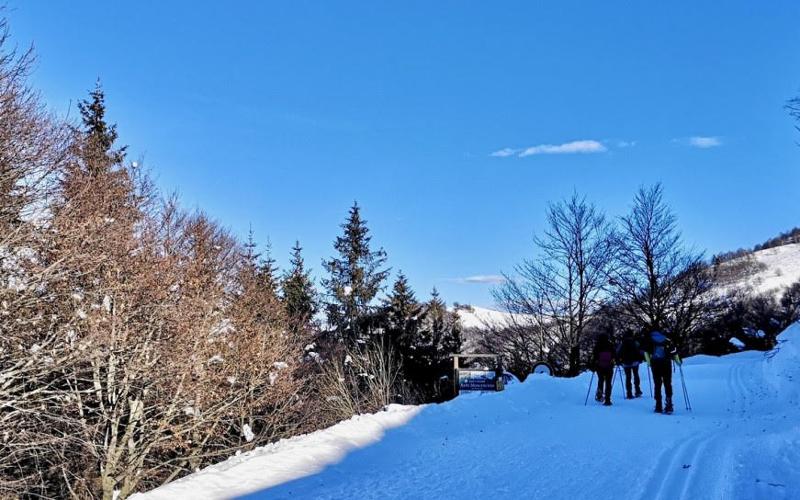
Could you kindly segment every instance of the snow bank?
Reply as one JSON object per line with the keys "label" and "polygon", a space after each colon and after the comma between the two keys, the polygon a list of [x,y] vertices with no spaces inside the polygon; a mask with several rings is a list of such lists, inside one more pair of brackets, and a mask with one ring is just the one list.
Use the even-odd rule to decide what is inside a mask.
{"label": "snow bank", "polygon": [[772,352],[767,353],[766,360],[763,366],[764,378],[779,396],[789,404],[800,408],[800,322],[789,327],[777,338],[778,344]]}
{"label": "snow bank", "polygon": [[348,453],[379,441],[387,430],[408,423],[423,407],[417,406],[390,405],[386,410],[375,414],[359,415],[326,429],[284,440],[233,457],[223,462],[208,467],[196,473],[146,493],[132,495],[133,500],[169,500],[182,498],[198,500],[205,499],[223,499],[246,494],[317,473],[325,467],[340,460]]}
{"label": "snow bank", "polygon": [[[476,498],[509,499],[530,498],[567,499],[796,499],[800,490],[800,387],[800,325],[795,325],[779,336],[779,347],[770,353],[747,351],[722,357],[698,356],[687,359],[681,368],[694,411],[686,411],[680,369],[673,376],[675,415],[654,415],[646,369],[642,369],[643,399],[623,400],[620,379],[615,379],[612,408],[597,405],[592,397],[594,377],[589,372],[570,379],[534,375],[500,393],[468,393],[444,404],[415,407],[396,406],[375,415],[362,415],[328,429],[260,448],[138,497],[138,500],[169,498],[223,498],[249,493],[248,499],[335,499]],[[588,406],[583,404],[589,390]]]}

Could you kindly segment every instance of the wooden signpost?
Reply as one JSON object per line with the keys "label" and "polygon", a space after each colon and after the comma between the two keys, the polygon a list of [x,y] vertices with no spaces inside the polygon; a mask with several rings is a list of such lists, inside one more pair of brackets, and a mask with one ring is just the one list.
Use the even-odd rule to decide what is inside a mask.
{"label": "wooden signpost", "polygon": [[[462,391],[502,391],[504,388],[504,377],[499,355],[495,354],[453,354],[450,356],[454,359],[453,371],[454,394],[457,395]],[[495,368],[491,370],[463,368],[459,365],[459,360],[464,358],[475,359],[485,358],[495,360],[494,364]]]}

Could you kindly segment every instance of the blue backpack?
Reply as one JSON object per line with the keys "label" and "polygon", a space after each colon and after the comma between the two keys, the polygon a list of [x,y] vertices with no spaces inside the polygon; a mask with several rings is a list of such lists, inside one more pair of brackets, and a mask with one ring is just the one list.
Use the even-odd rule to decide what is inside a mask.
{"label": "blue backpack", "polygon": [[664,360],[668,358],[668,354],[666,344],[668,340],[661,332],[655,331],[650,335],[653,341],[653,349],[652,360]]}

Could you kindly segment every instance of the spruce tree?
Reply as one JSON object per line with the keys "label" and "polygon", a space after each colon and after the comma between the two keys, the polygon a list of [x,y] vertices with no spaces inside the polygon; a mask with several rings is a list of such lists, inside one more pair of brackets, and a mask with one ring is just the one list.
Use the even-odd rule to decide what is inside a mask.
{"label": "spruce tree", "polygon": [[290,320],[295,327],[307,326],[317,311],[316,291],[309,271],[305,267],[302,249],[298,240],[292,249],[291,267],[284,275],[282,281],[282,295],[285,308]]}
{"label": "spruce tree", "polygon": [[417,302],[414,292],[410,287],[406,276],[400,271],[393,286],[392,292],[385,302],[385,332],[391,343],[406,364],[406,358],[414,358],[414,353],[411,348],[417,340],[417,336],[423,313],[423,307]]}
{"label": "spruce tree", "polygon": [[427,348],[425,352],[427,359],[427,364],[434,370],[441,370],[451,354],[459,352],[461,348],[461,330],[459,321],[456,313],[448,311],[445,303],[440,297],[438,291],[434,288],[426,308],[427,322]]}
{"label": "spruce tree", "polygon": [[374,312],[373,300],[382,289],[389,270],[385,268],[386,254],[382,248],[373,252],[370,248],[371,237],[365,220],[361,219],[360,208],[355,202],[344,225],[342,236],[337,237],[334,246],[338,255],[322,263],[329,276],[321,282],[326,290],[326,312],[329,326],[337,337],[355,343],[365,343],[372,332],[371,316]]}
{"label": "spruce tree", "polygon": [[121,165],[124,160],[126,147],[114,148],[118,135],[115,124],[108,124],[105,118],[106,110],[104,92],[98,79],[94,90],[90,92],[89,98],[79,101],[78,106],[83,126],[82,134],[84,138],[81,148],[81,156],[85,163],[85,167],[88,173],[93,176],[108,172],[115,166]]}
{"label": "spruce tree", "polygon": [[278,291],[277,268],[271,254],[271,247],[268,242],[264,258],[258,253],[251,228],[247,240],[244,244],[239,261],[239,280],[254,290],[239,290],[239,293],[257,296],[260,305],[252,308],[250,312],[254,317],[254,321],[260,322],[266,325],[276,325],[285,319]]}
{"label": "spruce tree", "polygon": [[259,263],[257,273],[258,282],[260,287],[276,301],[279,301],[279,281],[278,274],[279,270],[275,260],[272,256],[272,248],[269,241],[266,247],[265,256]]}

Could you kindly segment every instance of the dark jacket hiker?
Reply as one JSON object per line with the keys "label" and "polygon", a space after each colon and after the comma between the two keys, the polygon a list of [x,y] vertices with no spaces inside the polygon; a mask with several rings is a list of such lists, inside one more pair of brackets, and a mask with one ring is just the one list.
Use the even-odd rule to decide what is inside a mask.
{"label": "dark jacket hiker", "polygon": [[604,405],[611,406],[611,388],[613,375],[615,352],[614,347],[606,334],[601,334],[598,338],[593,353],[594,366],[598,377],[598,383],[596,397],[596,401],[604,401]]}
{"label": "dark jacket hiker", "polygon": [[648,361],[652,370],[654,385],[654,395],[656,402],[655,412],[662,413],[662,406],[661,387],[664,386],[664,391],[666,398],[666,406],[663,407],[663,412],[668,413],[672,413],[673,409],[672,398],[673,393],[672,388],[672,357],[676,355],[676,350],[669,338],[659,330],[655,330],[650,333],[647,351]]}
{"label": "dark jacket hiker", "polygon": [[625,376],[626,398],[631,399],[634,397],[641,397],[642,393],[640,386],[639,365],[643,359],[641,347],[637,341],[633,338],[632,334],[628,331],[617,349],[617,356],[624,369]]}

